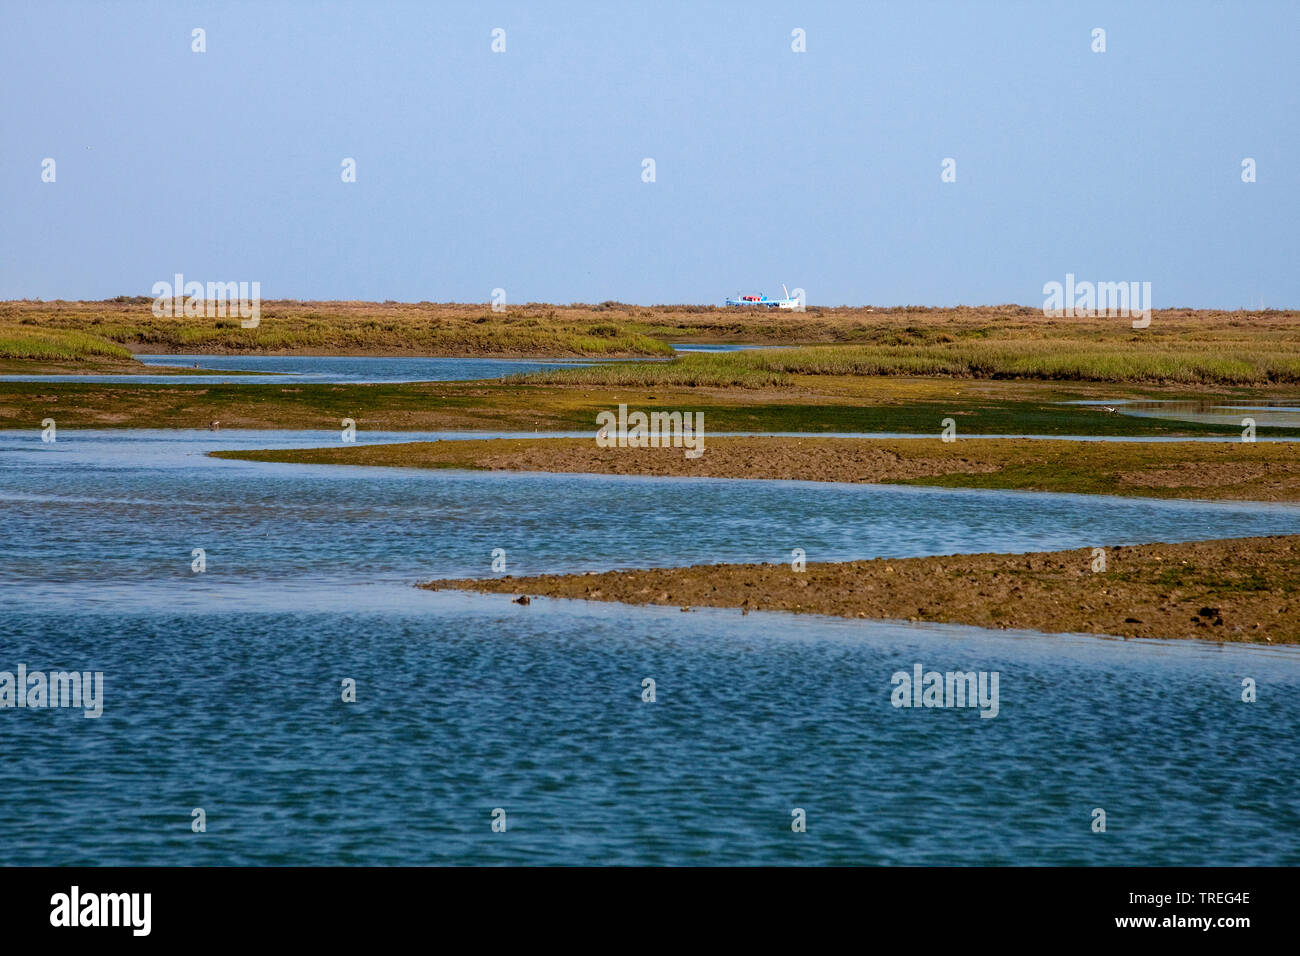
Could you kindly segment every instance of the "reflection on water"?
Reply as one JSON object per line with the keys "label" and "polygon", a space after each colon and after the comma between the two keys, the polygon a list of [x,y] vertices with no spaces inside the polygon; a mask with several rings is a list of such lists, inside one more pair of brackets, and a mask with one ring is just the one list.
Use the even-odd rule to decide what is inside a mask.
{"label": "reflection on water", "polygon": [[[426,592],[410,585],[433,575],[491,575],[491,549],[505,548],[510,574],[725,561],[786,561],[797,546],[812,560],[1068,547],[1300,531],[1300,508],[1271,505],[1153,501],[879,486],[463,472],[268,464],[204,458],[211,448],[320,445],[321,433],[78,432],[47,446],[32,432],[0,432],[0,668],[103,670],[106,709],[97,721],[63,710],[0,710],[5,742],[0,789],[0,835],[10,863],[995,863],[1168,864],[1300,863],[1300,813],[1292,796],[1300,758],[1289,736],[1300,716],[1300,654],[1280,649],[1109,640],[720,610],[680,610]],[[918,662],[933,670],[999,670],[1000,716],[988,721],[966,710],[894,710],[889,676]],[[1090,812],[1104,806],[1112,833],[1092,834]],[[193,838],[189,811],[206,809],[209,832]],[[808,810],[808,833],[790,832],[791,808]],[[1260,684],[1258,703],[1239,702],[1244,676]],[[508,833],[490,832],[492,808],[508,810]],[[358,703],[341,703],[342,679],[357,680]],[[642,678],[656,679],[657,702],[641,703]],[[192,548],[206,550],[206,572],[191,571]]]}
{"label": "reflection on water", "polygon": [[1243,417],[1252,417],[1258,427],[1275,427],[1300,428],[1300,407],[1288,403],[1248,404],[1229,404],[1204,400],[1152,401],[1132,401],[1120,400],[1111,402],[1092,401],[1068,403],[1113,407],[1116,413],[1134,417],[1155,418],[1206,424],[1241,426]]}

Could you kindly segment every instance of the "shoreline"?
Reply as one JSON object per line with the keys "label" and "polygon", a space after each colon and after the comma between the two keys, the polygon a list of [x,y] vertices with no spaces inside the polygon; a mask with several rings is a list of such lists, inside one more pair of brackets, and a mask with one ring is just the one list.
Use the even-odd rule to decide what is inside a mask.
{"label": "shoreline", "polygon": [[588,438],[465,439],[316,448],[211,452],[212,457],[268,462],[618,475],[644,477],[698,477],[728,479],[803,480],[849,483],[922,485],[956,488],[1097,494],[1174,499],[1274,502],[1300,502],[1300,442],[1087,442],[1042,438],[967,438],[944,444],[937,436],[895,439],[809,437],[718,436],[706,438],[704,456],[688,460],[680,448],[599,448]]}
{"label": "shoreline", "polygon": [[[127,361],[113,362],[65,361],[49,362],[29,360],[0,360],[0,375],[39,376],[116,376],[185,375],[201,379],[210,376],[268,375],[280,373],[251,370],[229,370],[196,368],[191,365],[151,365],[132,359]],[[75,383],[62,383],[58,381],[41,383],[50,386]],[[169,354],[180,355],[188,353],[158,353],[142,352],[134,354]]]}
{"label": "shoreline", "polygon": [[[191,381],[154,384],[127,382],[0,381],[0,428],[34,427],[55,406],[62,427],[204,428],[213,418],[240,429],[332,429],[342,417],[352,417],[363,431],[440,431],[444,430],[594,432],[598,413],[624,404],[647,411],[703,411],[711,433],[893,433],[937,436],[943,419],[952,416],[962,435],[1157,436],[1180,437],[1241,435],[1237,426],[1107,413],[1104,408],[1079,402],[1173,400],[1242,403],[1294,402],[1294,389],[1143,387],[1098,383],[1060,383],[996,380],[954,382],[922,377],[805,376],[788,385],[747,388],[671,385],[632,387],[580,384],[540,384],[511,376],[472,381],[385,383],[303,383],[288,377],[284,383],[213,383],[196,369]],[[1260,425],[1260,437],[1300,437],[1296,430]]]}
{"label": "shoreline", "polygon": [[1125,638],[1188,639],[1233,643],[1300,645],[1300,534],[1159,544],[1105,547],[1105,570],[1093,571],[1098,556],[1093,548],[1019,554],[973,554],[809,564],[800,572],[788,564],[726,564],[484,579],[442,579],[418,583],[417,588],[665,606],[726,608],[820,614],[846,618],[946,623],[1057,634],[1074,633]]}
{"label": "shoreline", "polygon": [[102,301],[0,300],[0,357],[39,360],[126,358],[132,353],[490,357],[671,357],[671,342],[707,344],[736,343],[792,349],[827,346],[860,350],[828,361],[862,368],[883,364],[899,375],[926,368],[935,375],[1021,375],[1059,380],[1172,381],[1230,384],[1300,384],[1300,312],[1291,310],[1160,309],[1152,311],[1150,330],[1136,336],[1130,322],[1103,314],[1063,317],[1022,305],[932,307],[910,306],[808,306],[804,312],[788,312],[686,304],[645,306],[611,301],[596,304],[468,303],[259,300],[258,325],[246,329],[239,314],[154,315],[150,296],[122,296]]}

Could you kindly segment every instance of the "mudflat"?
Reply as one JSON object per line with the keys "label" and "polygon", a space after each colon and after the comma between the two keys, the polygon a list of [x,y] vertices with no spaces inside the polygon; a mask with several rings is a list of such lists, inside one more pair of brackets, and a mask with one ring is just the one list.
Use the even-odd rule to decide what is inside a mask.
{"label": "mudflat", "polygon": [[1127,637],[1300,644],[1300,536],[1272,536],[1172,544],[1158,544],[1023,554],[988,554],[807,564],[803,571],[790,564],[729,564],[514,578],[434,580],[421,588],[643,604],[817,613],[844,617],[944,622],[1055,633],[1086,633]]}
{"label": "mudflat", "polygon": [[946,443],[939,438],[878,439],[758,436],[706,437],[704,455],[688,459],[681,448],[599,448],[594,439],[529,439],[455,440],[305,449],[214,452],[217,457],[283,462],[662,476],[826,481],[856,483],[894,483],[1192,499],[1300,501],[1300,442],[1086,442],[1061,440],[968,438]]}
{"label": "mudflat", "polygon": [[[163,384],[0,381],[0,428],[36,427],[44,416],[55,410],[61,427],[203,428],[215,418],[228,427],[255,429],[334,429],[344,416],[355,419],[359,431],[485,430],[490,431],[569,431],[595,434],[597,414],[624,404],[645,411],[701,411],[712,433],[904,433],[938,436],[943,418],[953,417],[961,436],[1000,434],[1142,436],[1241,435],[1241,426],[1113,414],[1093,402],[1162,399],[1245,405],[1294,404],[1295,389],[1278,386],[1208,390],[1195,386],[1144,386],[1107,383],[945,379],[908,376],[798,375],[791,384],[758,387],[660,386],[633,389],[621,386],[537,384],[510,377],[488,381],[374,384],[285,382],[273,384],[213,384],[195,370],[192,382]],[[1260,425],[1259,436],[1289,437],[1285,430]],[[11,372],[51,371],[39,363],[28,369],[2,369]]]}

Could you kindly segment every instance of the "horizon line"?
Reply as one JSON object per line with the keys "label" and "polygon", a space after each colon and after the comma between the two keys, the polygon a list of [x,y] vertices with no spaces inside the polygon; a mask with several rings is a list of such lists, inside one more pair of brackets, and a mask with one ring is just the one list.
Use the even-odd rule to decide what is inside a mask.
{"label": "horizon line", "polygon": [[[533,301],[505,304],[506,310],[531,307],[606,309],[616,308],[681,309],[715,309],[725,311],[785,311],[762,306],[732,306],[714,303],[639,303],[608,299],[595,302],[559,302]],[[931,305],[913,303],[888,305],[876,303],[831,305],[806,303],[804,309],[893,311],[912,310],[942,311],[1011,309],[1044,312],[1043,306],[1018,303]],[[421,306],[484,308],[493,309],[491,300],[480,301],[378,299],[315,299],[258,297],[261,303],[333,304],[353,304],[383,306]],[[150,295],[119,295],[102,299],[25,297],[0,299],[0,305],[15,304],[143,304],[155,301],[159,297]],[[1152,308],[1151,312],[1300,312],[1300,306],[1242,306],[1230,308],[1211,306],[1180,305]],[[1099,316],[1105,316],[1103,310],[1094,310]],[[184,299],[190,296],[173,296]]]}

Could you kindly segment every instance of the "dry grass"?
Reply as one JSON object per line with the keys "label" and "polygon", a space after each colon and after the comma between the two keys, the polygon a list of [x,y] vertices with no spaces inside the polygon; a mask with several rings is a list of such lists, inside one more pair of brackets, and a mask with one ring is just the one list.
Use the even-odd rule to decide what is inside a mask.
{"label": "dry grass", "polygon": [[[560,306],[530,303],[496,314],[483,304],[264,301],[258,329],[242,329],[237,318],[156,318],[149,299],[143,296],[98,302],[0,302],[0,325],[79,332],[142,352],[288,352],[330,354],[550,355],[563,356],[668,356],[671,341],[729,341],[755,344],[846,346],[807,352],[741,356],[688,356],[669,368],[645,367],[604,372],[629,383],[748,385],[779,384],[790,374],[999,376],[1108,381],[1151,381],[1250,384],[1296,381],[1300,374],[1300,312],[1156,311],[1148,329],[1134,330],[1124,317],[1048,318],[1037,309],[1017,305],[951,308],[810,308],[805,314],[694,306],[631,306],[618,303]],[[591,372],[574,375],[578,381],[595,381]]]}
{"label": "dry grass", "polygon": [[3,358],[53,361],[67,358],[122,357],[122,350],[169,352],[514,356],[669,357],[673,341],[728,341],[801,347],[723,354],[687,354],[673,360],[547,371],[528,377],[528,382],[589,387],[790,388],[800,376],[847,377],[891,376],[1252,387],[1300,384],[1300,312],[1156,311],[1147,329],[1135,330],[1121,317],[1049,318],[1036,309],[1014,306],[944,309],[813,309],[803,314],[693,306],[638,307],[616,304],[558,306],[527,304],[494,314],[487,305],[467,304],[264,301],[258,329],[243,329],[237,318],[157,318],[147,296],[99,302],[0,302],[0,328],[8,330]]}
{"label": "dry grass", "polygon": [[665,343],[592,310],[559,310],[547,306],[495,314],[486,306],[450,306],[427,304],[265,301],[261,304],[260,323],[256,329],[244,329],[234,311],[226,317],[156,317],[151,312],[152,299],[140,297],[103,302],[0,302],[0,321],[12,326],[82,333],[142,352],[347,354],[351,355],[562,356],[621,357],[669,356],[673,350]]}

